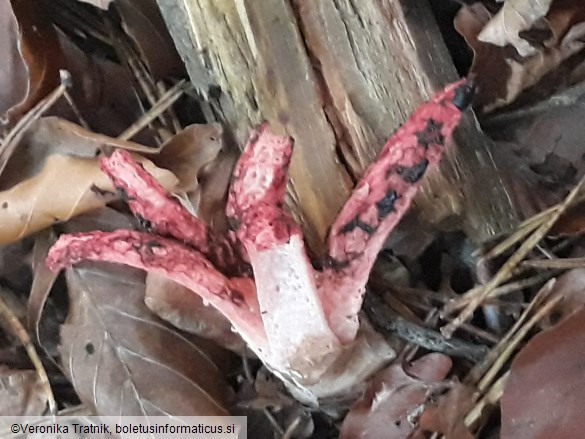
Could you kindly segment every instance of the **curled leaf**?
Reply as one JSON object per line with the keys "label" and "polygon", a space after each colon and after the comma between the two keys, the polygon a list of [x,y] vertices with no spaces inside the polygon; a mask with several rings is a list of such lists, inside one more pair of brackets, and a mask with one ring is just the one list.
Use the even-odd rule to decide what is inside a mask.
{"label": "curled leaf", "polygon": [[[583,37],[585,30],[583,14],[578,12],[580,8],[574,6],[572,11],[561,8],[555,9],[555,3],[546,19],[552,36],[551,40],[526,57],[512,57],[507,49],[479,39],[483,28],[491,22],[491,14],[482,3],[478,2],[471,5],[464,5],[459,11],[455,19],[455,28],[465,39],[474,52],[474,59],[470,71],[476,74],[478,89],[478,95],[474,105],[485,113],[514,102],[522,92],[540,83],[546,77],[548,83],[534,91],[542,95],[551,89],[551,83],[565,83],[568,72],[558,67],[585,48]],[[556,75],[557,81],[551,81],[550,74]]]}
{"label": "curled leaf", "polygon": [[479,41],[490,43],[502,47],[509,44],[515,47],[518,52],[521,56],[526,56],[534,54],[537,50],[528,40],[522,37],[522,32],[530,29],[541,19],[545,17],[550,7],[553,0],[507,0],[499,11],[484,28],[478,36]]}
{"label": "curled leaf", "polygon": [[[0,222],[3,226],[0,231],[0,244],[10,243],[55,223],[66,221],[74,216],[103,206],[117,197],[115,189],[106,175],[101,172],[97,159],[73,157],[55,154],[49,157],[40,173],[7,190],[0,193]],[[176,179],[172,173],[154,166],[150,161],[136,157],[166,188],[172,188],[176,183]]]}

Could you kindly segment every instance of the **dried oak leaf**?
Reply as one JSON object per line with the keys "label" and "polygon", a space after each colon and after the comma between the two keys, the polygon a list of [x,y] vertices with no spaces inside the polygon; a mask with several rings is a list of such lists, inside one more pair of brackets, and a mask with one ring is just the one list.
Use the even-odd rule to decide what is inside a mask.
{"label": "dried oak leaf", "polygon": [[44,4],[30,0],[22,0],[16,1],[0,0],[0,54],[3,60],[0,70],[0,116],[10,123],[31,108],[59,83],[59,72],[62,56],[54,30],[43,11]]}
{"label": "dried oak leaf", "polygon": [[409,438],[424,438],[423,433],[416,427],[418,417],[423,410],[426,402],[431,393],[443,385],[440,381],[445,378],[451,367],[451,361],[449,357],[438,353],[431,353],[422,357],[407,367],[397,364],[393,364],[373,379],[363,397],[354,404],[344,421],[341,430],[340,439],[378,439],[383,437],[388,439]]}
{"label": "dried oak leaf", "polygon": [[[576,25],[571,21],[558,19],[551,17],[551,23],[558,25],[559,29],[551,29],[553,40],[528,57],[523,58],[512,55],[504,48],[480,41],[478,35],[491,18],[491,14],[480,2],[469,6],[464,5],[455,18],[455,28],[465,39],[474,52],[474,59],[470,71],[477,75],[478,95],[475,104],[476,108],[484,112],[488,112],[511,103],[524,91],[534,86],[547,76],[546,88],[550,89],[566,81],[567,73],[558,67],[585,47],[584,35],[585,27],[580,23]],[[557,15],[562,16],[565,11],[559,10]],[[539,89],[538,93],[543,94],[545,90]],[[553,79],[548,76],[558,73]],[[570,26],[563,30],[561,26]]]}
{"label": "dried oak leaf", "polygon": [[146,415],[151,416],[186,415],[227,415],[225,407],[233,395],[216,365],[199,347],[165,325],[150,313],[144,304],[144,274],[137,270],[107,265],[92,264],[86,268],[80,266],[66,271],[71,307],[68,319],[61,329],[61,361],[81,400],[95,407],[98,415]]}
{"label": "dried oak leaf", "polygon": [[20,370],[10,369],[5,366],[0,366],[0,415],[0,428],[9,427],[2,422],[2,416],[29,416],[42,415],[46,408],[47,401],[45,392],[39,382],[37,373],[33,370]]}
{"label": "dried oak leaf", "polygon": [[486,25],[478,36],[478,40],[486,43],[490,43],[502,47],[508,45],[513,45],[521,56],[527,56],[532,55],[538,50],[527,39],[522,37],[522,33],[529,30],[542,19],[546,16],[553,0],[507,0],[499,11]]}
{"label": "dried oak leaf", "polygon": [[[16,241],[27,235],[43,229],[55,223],[66,221],[75,216],[103,206],[117,197],[115,189],[107,176],[100,170],[98,160],[54,154],[48,157],[40,173],[0,193],[0,243],[4,244]],[[176,184],[176,179],[171,172],[155,167],[149,160],[137,157],[164,187],[171,188]]]}
{"label": "dried oak leaf", "polygon": [[547,439],[551,438],[562,439],[579,439],[583,437],[583,418],[585,403],[585,370],[584,366],[585,338],[585,310],[581,310],[551,329],[539,333],[518,354],[512,364],[501,402],[502,418],[501,439]]}

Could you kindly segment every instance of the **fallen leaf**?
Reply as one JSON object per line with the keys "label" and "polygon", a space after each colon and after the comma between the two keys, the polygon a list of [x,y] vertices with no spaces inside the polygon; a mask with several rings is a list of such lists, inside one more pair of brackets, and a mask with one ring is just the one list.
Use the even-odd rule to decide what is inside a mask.
{"label": "fallen leaf", "polygon": [[180,180],[179,189],[185,192],[195,214],[218,232],[227,232],[228,226],[225,211],[227,199],[227,193],[232,172],[239,153],[232,148],[228,148],[224,143],[222,126],[216,123],[203,125],[190,125],[167,141],[161,147],[160,153],[149,156],[158,166],[171,170]]}
{"label": "fallen leaf", "polygon": [[[490,22],[491,14],[482,3],[475,3],[470,6],[464,4],[455,18],[455,28],[465,39],[474,52],[474,60],[469,72],[475,73],[478,86],[478,94],[474,104],[477,109],[486,113],[514,102],[522,92],[532,87],[541,95],[565,84],[568,73],[560,67],[574,55],[582,51],[585,46],[584,36],[585,28],[581,23],[575,24],[571,21],[554,20],[555,15],[550,19],[555,23],[571,26],[568,30],[552,29],[551,34],[558,37],[526,58],[518,58],[504,48],[480,41],[477,37],[486,24]],[[550,12],[561,15],[565,12],[560,9]],[[533,87],[545,80],[546,84],[540,87]]]}
{"label": "fallen leaf", "polygon": [[42,415],[46,408],[47,401],[46,394],[40,384],[36,371],[32,370],[16,370],[0,365],[0,415],[0,428],[9,427],[4,424],[2,416],[35,416]]}
{"label": "fallen leaf", "polygon": [[399,364],[394,364],[390,366],[373,379],[363,397],[354,404],[344,421],[341,430],[340,439],[377,439],[420,438],[424,437],[421,431],[417,429],[417,419],[424,409],[424,405],[431,393],[443,385],[441,382],[450,370],[452,364],[450,358],[442,354],[432,353],[422,357],[406,368]]}
{"label": "fallen leaf", "polygon": [[186,127],[163,144],[159,153],[150,158],[158,165],[171,171],[176,175],[180,182],[178,189],[187,192],[195,191],[199,185],[201,171],[216,159],[222,150],[223,144],[223,131],[220,124],[214,123],[202,125],[196,124]]}
{"label": "fallen leaf", "polygon": [[585,310],[581,310],[551,329],[539,333],[523,348],[513,361],[501,402],[502,418],[501,439],[548,439],[552,438],[563,439],[579,439],[583,437],[583,409],[585,405],[585,368],[583,364],[583,354],[585,350]]}
{"label": "fallen leaf", "polygon": [[[0,192],[0,243],[4,244],[16,241],[27,235],[43,229],[53,224],[66,221],[75,216],[103,206],[117,197],[115,189],[109,179],[100,169],[97,159],[82,158],[55,154],[48,157],[44,166],[40,173],[7,190]],[[162,185],[169,189],[176,185],[176,179],[171,172],[155,167],[149,160],[139,159],[144,165],[159,181]]]}
{"label": "fallen leaf", "polygon": [[467,386],[461,383],[454,383],[447,393],[440,396],[436,403],[427,407],[421,416],[420,421],[421,428],[426,431],[438,432],[450,439],[473,439],[474,435],[467,428],[464,423],[464,418],[475,403],[474,393],[474,389]]}
{"label": "fallen leaf", "polygon": [[0,0],[0,54],[5,61],[0,69],[0,116],[5,119],[6,123],[12,124],[20,116],[30,109],[50,91],[59,84],[59,70],[62,60],[62,56],[54,30],[50,22],[46,20],[46,14],[43,10],[44,5],[31,0],[12,1],[8,0]]}
{"label": "fallen leaf", "polygon": [[173,415],[196,416],[227,415],[226,406],[231,397],[231,390],[227,385],[217,367],[200,348],[166,326],[152,315],[143,303],[144,293],[144,273],[126,268],[103,264],[91,264],[86,267],[79,267],[67,270],[66,275],[71,307],[67,322],[61,328],[61,361],[81,400],[95,407],[98,415],[153,415],[166,416]]}
{"label": "fallen leaf", "polygon": [[214,308],[204,303],[200,296],[188,289],[164,277],[149,272],[146,279],[146,291],[145,302],[147,307],[154,313],[177,328],[204,338],[209,339],[228,349],[243,353],[246,347],[240,336],[232,330],[232,325],[221,313]]}
{"label": "fallen leaf", "polygon": [[160,80],[165,78],[186,76],[186,72],[182,61],[170,36],[155,0],[115,0],[116,7],[122,19],[122,24],[127,34],[132,37],[140,51],[142,56],[148,67],[149,71],[155,80]]}
{"label": "fallen leaf", "polygon": [[120,148],[141,153],[153,153],[153,148],[147,147],[134,142],[121,140],[89,131],[78,125],[67,120],[57,117],[45,117],[37,120],[20,136],[16,139],[17,143],[13,154],[8,160],[0,177],[0,189],[7,189],[26,179],[38,174],[44,166],[46,158],[53,154],[71,155],[82,158],[95,158],[103,148]]}
{"label": "fallen leaf", "polygon": [[486,25],[478,36],[478,40],[486,43],[490,43],[502,47],[508,45],[514,46],[520,55],[525,57],[534,54],[538,49],[533,46],[529,41],[521,36],[522,32],[531,29],[538,21],[546,16],[553,0],[507,0],[499,11]]}

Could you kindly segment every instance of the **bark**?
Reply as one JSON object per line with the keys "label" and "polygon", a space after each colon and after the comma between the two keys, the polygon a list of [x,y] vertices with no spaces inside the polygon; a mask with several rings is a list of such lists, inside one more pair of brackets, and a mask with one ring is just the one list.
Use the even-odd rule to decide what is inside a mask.
{"label": "bark", "polygon": [[[425,0],[397,0],[361,1],[353,0],[224,0],[157,0],[195,86],[203,98],[208,120],[222,122],[239,146],[243,146],[252,127],[262,120],[268,121],[275,132],[295,138],[295,151],[291,164],[287,203],[303,230],[307,242],[314,254],[323,255],[328,230],[355,183],[391,134],[418,105],[446,83],[458,78]],[[415,203],[421,217],[430,223],[463,227],[471,238],[481,242],[513,227],[516,217],[489,152],[489,143],[482,135],[473,116],[467,114],[455,136],[456,144],[439,170],[429,177]]]}

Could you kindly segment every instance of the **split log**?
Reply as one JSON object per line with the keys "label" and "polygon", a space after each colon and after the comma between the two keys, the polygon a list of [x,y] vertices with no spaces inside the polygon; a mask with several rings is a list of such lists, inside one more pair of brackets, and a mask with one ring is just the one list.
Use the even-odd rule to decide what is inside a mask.
{"label": "split log", "polygon": [[[175,43],[186,64],[191,80],[201,96],[207,119],[221,122],[233,140],[242,148],[252,127],[261,121],[268,121],[274,132],[291,135],[296,141],[290,172],[287,203],[302,228],[308,244],[315,254],[322,254],[327,231],[355,183],[390,135],[418,105],[446,83],[454,81],[457,76],[426,0],[394,0],[361,1],[353,0],[157,0]],[[455,144],[439,171],[431,174],[416,201],[417,213],[425,222],[444,227],[461,227],[478,243],[510,230],[516,222],[516,216],[489,151],[489,142],[481,132],[474,116],[469,112],[455,136]]]}

